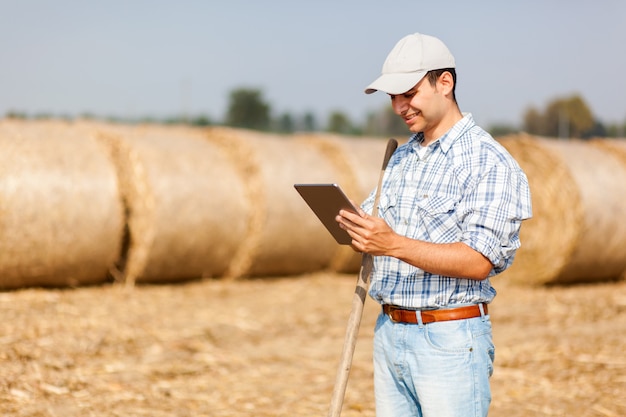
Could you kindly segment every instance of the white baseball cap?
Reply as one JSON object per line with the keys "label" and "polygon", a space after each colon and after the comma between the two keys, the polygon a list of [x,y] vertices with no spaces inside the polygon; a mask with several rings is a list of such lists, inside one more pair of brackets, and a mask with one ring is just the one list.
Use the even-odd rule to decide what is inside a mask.
{"label": "white baseball cap", "polygon": [[455,59],[444,43],[436,37],[415,33],[406,36],[397,43],[386,58],[382,68],[382,75],[365,89],[365,94],[370,94],[380,90],[386,93],[395,95],[405,93],[415,86],[429,71],[447,68],[455,68]]}

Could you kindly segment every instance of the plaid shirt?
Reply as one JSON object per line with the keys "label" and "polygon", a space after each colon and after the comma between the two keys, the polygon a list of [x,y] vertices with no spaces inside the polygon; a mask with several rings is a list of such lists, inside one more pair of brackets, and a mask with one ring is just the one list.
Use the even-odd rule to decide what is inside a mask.
{"label": "plaid shirt", "polygon": [[[512,264],[516,250],[520,247],[519,232],[522,220],[531,218],[531,201],[527,177],[512,156],[486,132],[476,125],[470,113],[465,115],[450,131],[428,146],[424,155],[420,157],[417,152],[423,140],[423,133],[412,135],[408,142],[397,149],[390,160],[383,179],[379,213],[395,232],[413,239],[437,243],[463,242],[489,259],[494,266],[489,276],[499,274]],[[392,257],[375,257],[369,294],[378,303],[418,309],[435,308],[492,301],[497,293],[488,280],[470,280],[432,274]],[[362,206],[365,212],[372,213],[375,194],[373,190]]]}

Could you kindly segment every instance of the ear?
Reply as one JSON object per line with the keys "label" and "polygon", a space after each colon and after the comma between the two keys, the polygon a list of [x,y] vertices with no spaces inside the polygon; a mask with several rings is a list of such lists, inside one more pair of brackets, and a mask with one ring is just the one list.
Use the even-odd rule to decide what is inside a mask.
{"label": "ear", "polygon": [[440,92],[445,96],[446,96],[452,93],[454,85],[454,80],[451,73],[446,71],[437,79],[437,85]]}

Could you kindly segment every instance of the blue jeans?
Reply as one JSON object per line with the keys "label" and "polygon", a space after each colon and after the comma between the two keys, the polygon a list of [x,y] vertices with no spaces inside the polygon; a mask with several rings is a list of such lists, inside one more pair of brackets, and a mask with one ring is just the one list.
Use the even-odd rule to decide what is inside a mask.
{"label": "blue jeans", "polygon": [[476,318],[432,323],[426,325],[395,323],[384,313],[377,318],[374,339],[374,380],[377,417],[482,417],[487,415],[491,397],[489,379],[493,372],[494,350],[491,323],[488,315]]}

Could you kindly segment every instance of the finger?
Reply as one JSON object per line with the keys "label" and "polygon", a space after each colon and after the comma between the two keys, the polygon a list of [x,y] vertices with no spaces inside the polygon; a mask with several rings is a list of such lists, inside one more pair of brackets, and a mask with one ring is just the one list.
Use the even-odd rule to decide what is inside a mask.
{"label": "finger", "polygon": [[367,216],[366,212],[361,211],[360,213],[355,213],[351,211],[345,210],[341,210],[339,214],[339,215],[353,224],[362,226],[364,222],[363,221]]}
{"label": "finger", "polygon": [[349,231],[358,226],[353,222],[346,216],[343,216],[341,212],[340,213],[340,214],[335,217],[335,220],[339,225],[342,229]]}

